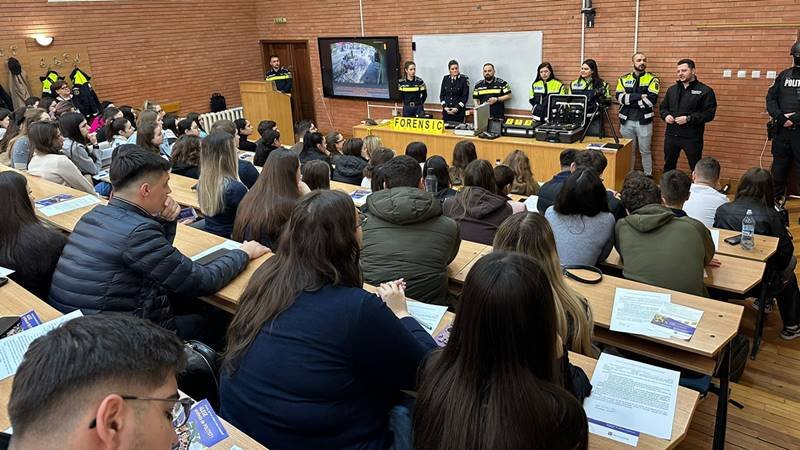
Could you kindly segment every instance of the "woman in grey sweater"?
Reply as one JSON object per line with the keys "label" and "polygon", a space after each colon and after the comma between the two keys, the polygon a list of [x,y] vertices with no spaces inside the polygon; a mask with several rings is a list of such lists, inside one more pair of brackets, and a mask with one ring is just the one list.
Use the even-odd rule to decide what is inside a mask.
{"label": "woman in grey sweater", "polygon": [[586,168],[575,171],[569,176],[556,197],[555,204],[546,210],[545,217],[552,227],[556,242],[557,250],[562,264],[596,265],[607,258],[613,246],[615,221],[613,214],[609,210],[605,189],[596,171]]}

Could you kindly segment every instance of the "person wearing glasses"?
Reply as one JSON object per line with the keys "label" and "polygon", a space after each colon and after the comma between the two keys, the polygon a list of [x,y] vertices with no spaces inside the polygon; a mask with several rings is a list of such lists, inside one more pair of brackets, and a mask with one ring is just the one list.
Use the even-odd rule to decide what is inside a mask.
{"label": "person wearing glasses", "polygon": [[7,411],[13,428],[13,443],[10,448],[17,450],[55,448],[73,450],[87,450],[135,448],[157,450],[170,450],[177,441],[176,429],[185,424],[193,400],[180,398],[176,378],[186,365],[182,342],[176,335],[142,319],[123,315],[96,315],[75,318],[36,340],[31,344],[14,378]]}

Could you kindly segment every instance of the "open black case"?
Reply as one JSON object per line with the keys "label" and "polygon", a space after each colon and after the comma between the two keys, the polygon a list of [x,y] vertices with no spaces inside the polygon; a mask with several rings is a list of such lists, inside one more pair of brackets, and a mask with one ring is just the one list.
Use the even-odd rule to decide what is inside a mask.
{"label": "open black case", "polygon": [[587,96],[583,95],[550,95],[548,99],[548,103],[546,123],[541,125],[536,128],[536,140],[543,141],[561,143],[572,143],[579,140],[586,125]]}

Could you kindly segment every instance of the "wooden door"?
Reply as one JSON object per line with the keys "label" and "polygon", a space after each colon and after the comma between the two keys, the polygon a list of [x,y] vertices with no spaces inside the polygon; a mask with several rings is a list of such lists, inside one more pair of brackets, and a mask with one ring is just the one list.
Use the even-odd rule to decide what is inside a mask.
{"label": "wooden door", "polygon": [[307,41],[261,41],[263,66],[265,75],[269,68],[269,57],[274,54],[280,58],[281,64],[292,72],[293,81],[292,98],[292,114],[295,122],[302,120],[310,120],[316,123],[314,100],[308,45]]}

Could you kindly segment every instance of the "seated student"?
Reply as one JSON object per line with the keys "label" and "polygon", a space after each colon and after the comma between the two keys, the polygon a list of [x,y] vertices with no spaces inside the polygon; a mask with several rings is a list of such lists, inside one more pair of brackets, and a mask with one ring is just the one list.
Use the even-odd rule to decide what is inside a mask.
{"label": "seated student", "polygon": [[162,120],[163,124],[164,143],[170,147],[174,144],[177,139],[178,135],[177,122],[177,116],[171,113],[169,113],[164,115]]}
{"label": "seated student", "polygon": [[62,153],[70,159],[80,171],[84,175],[96,175],[101,169],[101,154],[97,145],[95,136],[89,134],[89,130],[88,123],[82,113],[67,113],[61,116],[59,123],[64,140],[62,148]]}
{"label": "seated student", "polygon": [[169,162],[151,152],[134,145],[119,146],[109,171],[114,194],[108,205],[99,205],[84,215],[75,226],[54,273],[48,302],[64,314],[80,308],[84,314],[119,312],[146,318],[165,328],[175,331],[185,340],[204,335],[203,318],[196,314],[175,315],[169,294],[198,298],[217,292],[244,269],[249,261],[264,254],[269,250],[254,242],[245,242],[239,250],[233,250],[205,265],[196,263],[173,247],[180,207],[169,195]]}
{"label": "seated student", "polygon": [[57,123],[47,121],[32,123],[28,136],[33,155],[28,166],[28,173],[32,175],[94,195],[95,193],[92,183],[80,173],[80,171],[70,159],[61,152],[63,140]]}
{"label": "seated student", "polygon": [[709,228],[713,226],[715,214],[718,208],[729,201],[727,196],[718,191],[720,172],[720,165],[718,161],[711,157],[705,157],[696,164],[692,176],[693,183],[690,188],[690,195],[683,208],[687,215],[700,221]]}
{"label": "seated student", "polygon": [[104,128],[105,130],[105,134],[108,138],[111,148],[115,148],[128,142],[129,137],[134,133],[134,129],[130,121],[126,117],[121,117],[107,122]]}
{"label": "seated student", "polygon": [[302,181],[307,185],[310,190],[316,190],[321,189],[323,190],[330,189],[330,178],[331,170],[329,165],[323,161],[310,161],[302,167]]}
{"label": "seated student", "polygon": [[615,232],[615,245],[624,263],[623,274],[625,278],[652,285],[700,296],[708,296],[704,283],[704,266],[715,264],[712,260],[715,252],[714,245],[709,230],[698,221],[687,217],[676,217],[670,209],[662,205],[660,189],[653,180],[647,177],[641,172],[631,172],[626,176],[621,193],[621,199],[629,215],[616,223]]}
{"label": "seated student", "polygon": [[548,208],[544,215],[553,230],[559,256],[563,264],[572,265],[587,265],[594,266],[606,259],[613,248],[615,223],[614,217],[609,211],[605,188],[596,172],[589,168],[581,168],[570,174],[556,197],[555,205]]}
{"label": "seated student", "polygon": [[38,107],[41,99],[40,97],[33,96],[29,96],[31,97],[26,98],[24,103],[26,107]]}
{"label": "seated student", "polygon": [[379,285],[377,296],[362,289],[359,256],[365,222],[346,193],[334,190],[321,190],[305,195],[293,209],[275,256],[268,259],[252,276],[229,328],[220,386],[220,416],[268,448],[277,449],[347,448],[382,449],[410,439],[410,429],[398,427],[390,415],[409,415],[408,409],[395,405],[401,399],[400,390],[415,390],[418,369],[426,354],[436,346],[432,338],[408,313],[402,281]]}
{"label": "seated student", "polygon": [[409,143],[406,147],[405,151],[405,155],[412,157],[420,163],[421,167],[423,166],[427,159],[427,147],[424,142],[415,141]]}
{"label": "seated student", "polygon": [[238,140],[237,144],[239,150],[254,152],[256,149],[256,144],[248,140],[249,136],[253,134],[253,127],[249,120],[243,118],[239,118],[234,121],[237,130]]}
{"label": "seated student", "polygon": [[449,169],[451,182],[453,186],[463,185],[464,170],[465,170],[468,164],[477,159],[477,154],[475,145],[472,141],[466,140],[461,140],[454,146],[452,164]]}
{"label": "seated student", "polygon": [[262,134],[262,138],[257,143],[255,153],[253,160],[253,164],[262,168],[268,158],[269,154],[274,150],[282,147],[280,140],[280,133],[275,129],[269,129]]}
{"label": "seated student", "polygon": [[4,108],[0,108],[0,139],[2,139],[5,134],[10,126],[12,112],[9,110]]}
{"label": "seated student", "polygon": [[233,228],[233,239],[238,241],[249,240],[255,240],[272,249],[277,248],[278,239],[282,232],[284,225],[288,220],[292,210],[300,197],[309,191],[308,187],[300,180],[300,165],[297,155],[290,150],[278,149],[271,153],[255,185],[244,197],[239,206]]}
{"label": "seated student", "polygon": [[371,160],[373,152],[374,152],[382,148],[384,148],[381,140],[379,136],[375,135],[368,135],[364,137],[364,151],[362,157],[367,160]]}
{"label": "seated student", "polygon": [[577,153],[581,151],[569,148],[562,151],[559,156],[561,171],[554,175],[552,179],[546,182],[540,187],[535,205],[531,205],[529,201],[526,201],[526,206],[529,211],[533,211],[538,210],[539,214],[544,214],[547,209],[555,203],[555,199],[563,184],[571,173],[571,168]]}
{"label": "seated student", "polygon": [[373,178],[380,167],[387,162],[395,157],[395,153],[392,149],[384,148],[379,148],[371,152],[371,157],[363,172],[363,177],[361,184],[361,188],[370,189],[374,192],[383,189],[383,181],[381,180],[377,183],[373,183]]}
{"label": "seated student", "polygon": [[259,122],[256,132],[257,131],[259,135],[259,136],[263,136],[264,133],[268,130],[274,129],[278,131],[276,122],[271,120],[263,120]]}
{"label": "seated student", "polygon": [[318,131],[315,125],[311,121],[305,120],[301,120],[296,123],[294,129],[296,143],[290,148],[293,151],[298,154],[303,150],[304,146],[304,138],[307,133],[315,133]]}
{"label": "seated student", "polygon": [[339,131],[335,130],[331,131],[325,136],[326,146],[332,158],[333,157],[342,154],[343,147],[345,142],[345,139]]}
{"label": "seated student", "polygon": [[37,108],[29,109],[20,111],[20,118],[15,127],[12,126],[9,131],[0,143],[0,149],[8,159],[3,158],[10,166],[20,170],[28,169],[28,165],[33,155],[33,151],[31,147],[28,134],[32,124],[39,122],[50,121],[49,116],[44,110]]}
{"label": "seated student", "polygon": [[514,182],[515,176],[514,172],[510,167],[503,165],[496,165],[493,170],[497,188],[498,195],[501,195],[506,198],[507,202],[512,208],[513,213],[518,213],[526,210],[524,203],[512,200],[509,197],[511,187]]}
{"label": "seated student", "polygon": [[196,112],[190,112],[186,115],[186,119],[190,120],[196,123],[198,130],[198,135],[201,139],[205,138],[208,134],[204,128],[202,123],[200,121],[200,114]]}
{"label": "seated student", "polygon": [[713,226],[720,228],[740,232],[742,228],[742,221],[748,210],[752,211],[755,222],[755,234],[778,237],[778,247],[776,253],[767,260],[766,274],[778,274],[772,288],[777,302],[784,328],[780,333],[781,338],[788,340],[800,337],[800,316],[798,309],[800,294],[795,273],[796,261],[792,236],[782,216],[774,207],[774,188],[772,176],[769,171],[758,168],[750,168],[740,179],[734,201],[722,205],[717,209]]}
{"label": "seated student", "polygon": [[199,137],[200,135],[200,129],[197,121],[186,118],[177,122],[178,138],[179,138],[185,135],[191,135]]}
{"label": "seated student", "polygon": [[[578,152],[575,156],[574,165],[570,168],[573,173],[576,169],[583,168],[589,168],[594,169],[602,182],[602,175],[607,166],[608,162],[602,151],[594,149],[588,149]],[[613,190],[607,189],[606,194],[609,209],[617,221],[627,215],[625,208],[619,200]]]}
{"label": "seated student", "polygon": [[140,319],[119,315],[111,315],[103,317],[78,317],[62,325],[31,343],[14,377],[8,407],[8,414],[13,430],[13,441],[10,448],[17,450],[55,449],[74,450],[130,449],[169,450],[178,443],[176,428],[185,422],[191,404],[180,399],[176,378],[187,364],[183,343],[173,334]]}
{"label": "seated student", "polygon": [[497,449],[588,449],[588,422],[580,402],[562,388],[563,376],[559,361],[559,346],[553,295],[546,273],[533,258],[521,254],[497,252],[485,256],[478,260],[467,276],[459,308],[446,346],[429,357],[422,372],[413,419],[414,449],[437,449],[448,448],[468,450]]}
{"label": "seated student", "polygon": [[331,164],[330,156],[325,146],[325,140],[323,134],[316,132],[308,132],[304,138],[304,145],[302,150],[299,154],[299,158],[302,165],[309,161],[314,160],[321,160]]}
{"label": "seated student", "polygon": [[429,169],[432,169],[432,173],[437,177],[437,191],[434,195],[442,204],[447,199],[456,195],[457,191],[450,187],[449,167],[443,157],[437,155],[429,158],[428,159],[423,167],[423,177],[427,176]]}
{"label": "seated student", "polygon": [[587,299],[566,285],[562,272],[562,263],[557,252],[556,242],[551,226],[543,216],[537,213],[526,212],[512,215],[503,222],[499,228],[492,244],[494,251],[518,252],[529,256],[538,261],[547,275],[554,292],[558,331],[567,348],[571,351],[594,357],[595,353],[592,347],[593,318]]}
{"label": "seated student", "polygon": [[686,217],[687,213],[683,209],[685,203],[690,196],[690,191],[691,181],[685,173],[676,169],[673,169],[662,174],[660,182],[660,187],[662,198],[662,203],[668,208],[672,210],[673,214],[677,217]]}
{"label": "seated student", "polygon": [[[240,181],[249,189],[254,185],[260,174],[251,162],[242,159],[237,156],[238,174]],[[224,132],[235,138],[237,134],[235,125],[229,120],[218,120],[213,124],[209,133],[220,132]],[[202,135],[200,139],[205,139]]]}
{"label": "seated student", "polygon": [[107,124],[118,118],[123,118],[124,116],[121,110],[113,106],[110,106],[103,110],[103,114],[96,117],[89,129],[90,133],[94,130],[96,133],[96,138],[97,142],[111,141],[111,136],[107,134]]}
{"label": "seated student", "polygon": [[53,116],[52,115],[53,120],[57,120],[64,114],[71,112],[78,112],[71,101],[59,101],[56,105],[55,110]]}
{"label": "seated student", "polygon": [[204,227],[205,231],[226,238],[230,238],[234,227],[234,222],[239,204],[248,192],[248,188],[238,180],[237,170],[235,141],[228,133],[218,132],[213,132],[202,140],[200,152],[200,165],[203,169],[198,179],[197,188],[200,210],[205,218]]}
{"label": "seated student", "polygon": [[144,122],[139,125],[135,133],[136,137],[136,145],[157,155],[162,155],[161,144],[163,144],[163,126],[157,122]]}
{"label": "seated student", "polygon": [[368,196],[366,202],[368,219],[364,226],[364,242],[361,259],[364,278],[367,283],[376,284],[400,278],[404,279],[407,284],[406,292],[410,298],[428,303],[447,304],[447,290],[448,282],[447,267],[457,255],[460,243],[458,224],[450,218],[443,216],[440,202],[430,193],[424,191],[420,168],[416,160],[402,154],[379,167],[386,187]]}
{"label": "seated student", "polygon": [[509,216],[513,213],[512,207],[507,203],[507,199],[497,193],[497,185],[491,164],[485,160],[476,160],[468,164],[463,173],[464,188],[453,197],[445,201],[442,207],[444,215],[455,220],[459,225],[461,239],[490,245],[493,239],[498,226]]}
{"label": "seated student", "polygon": [[364,169],[369,162],[362,157],[363,149],[363,140],[359,138],[351,138],[346,141],[342,149],[342,154],[333,158],[333,163],[335,167],[333,174],[331,178],[335,181],[359,186],[362,180]]}
{"label": "seated student", "polygon": [[511,186],[510,193],[524,196],[537,195],[540,188],[539,184],[533,175],[529,158],[522,150],[516,149],[507,155],[502,164],[511,168],[515,175],[514,181]]}
{"label": "seated student", "polygon": [[0,173],[0,266],[15,271],[9,277],[18,283],[24,288],[43,300],[47,299],[51,279],[62,250],[68,238],[61,233],[43,225],[36,217],[34,206],[34,199],[25,177],[17,172],[6,171]]}
{"label": "seated student", "polygon": [[199,137],[192,135],[185,135],[178,138],[173,147],[170,159],[171,165],[171,172],[175,174],[195,179],[199,179],[200,175],[200,164],[201,142]]}

